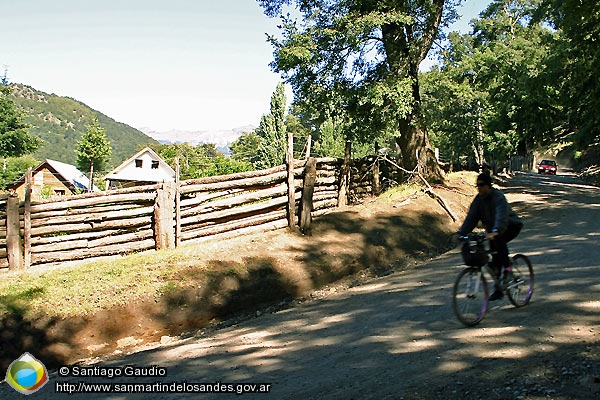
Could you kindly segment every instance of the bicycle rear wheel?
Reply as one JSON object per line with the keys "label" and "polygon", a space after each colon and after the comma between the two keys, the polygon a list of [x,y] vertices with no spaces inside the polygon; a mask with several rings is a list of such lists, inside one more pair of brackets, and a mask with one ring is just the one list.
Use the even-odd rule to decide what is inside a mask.
{"label": "bicycle rear wheel", "polygon": [[488,305],[488,288],[487,283],[483,274],[481,268],[469,267],[460,272],[455,282],[453,292],[453,306],[457,319],[466,326],[475,326],[482,320],[486,313]]}
{"label": "bicycle rear wheel", "polygon": [[513,279],[507,284],[506,291],[510,302],[516,307],[522,307],[528,304],[533,294],[534,282],[534,275],[532,265],[529,259],[524,254],[518,254],[512,257],[513,265],[512,264],[513,275]]}

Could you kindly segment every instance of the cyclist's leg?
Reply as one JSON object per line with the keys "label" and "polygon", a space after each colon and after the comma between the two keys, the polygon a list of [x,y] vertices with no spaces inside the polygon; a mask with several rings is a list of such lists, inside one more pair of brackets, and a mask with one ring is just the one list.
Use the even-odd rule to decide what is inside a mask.
{"label": "cyclist's leg", "polygon": [[491,270],[495,273],[495,277],[499,278],[502,268],[508,264],[508,248],[506,242],[503,238],[502,234],[497,236],[497,237],[490,241],[490,249],[492,252],[492,260],[489,264]]}
{"label": "cyclist's leg", "polygon": [[507,243],[514,239],[519,234],[521,230],[523,225],[522,224],[517,224],[509,225],[505,231],[501,234],[496,237],[491,243],[491,247],[496,253],[496,263],[507,272],[512,271],[511,265],[509,259],[509,252],[508,248]]}

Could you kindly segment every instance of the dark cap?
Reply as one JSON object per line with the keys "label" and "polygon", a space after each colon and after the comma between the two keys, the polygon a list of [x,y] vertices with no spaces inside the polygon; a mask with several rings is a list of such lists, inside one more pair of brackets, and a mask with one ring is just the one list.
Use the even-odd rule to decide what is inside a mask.
{"label": "dark cap", "polygon": [[477,178],[477,182],[481,182],[489,186],[493,185],[492,184],[492,179],[489,173],[480,173]]}

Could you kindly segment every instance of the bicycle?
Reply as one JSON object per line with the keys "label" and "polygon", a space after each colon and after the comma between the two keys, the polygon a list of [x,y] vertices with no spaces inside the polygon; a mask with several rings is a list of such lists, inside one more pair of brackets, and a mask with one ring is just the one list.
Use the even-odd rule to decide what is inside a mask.
{"label": "bicycle", "polygon": [[503,267],[500,276],[496,276],[490,265],[491,257],[493,253],[489,248],[489,243],[485,238],[485,234],[471,234],[459,237],[460,241],[464,242],[462,251],[464,260],[467,267],[461,271],[456,279],[453,290],[453,306],[456,316],[460,322],[467,326],[474,326],[481,322],[488,310],[489,298],[489,290],[488,283],[484,274],[484,270],[491,277],[494,284],[498,285],[507,296],[510,302],[516,307],[523,307],[529,303],[533,294],[534,276],[532,265],[528,257],[522,254],[516,254],[510,259],[512,268],[512,280],[505,279],[505,272]]}

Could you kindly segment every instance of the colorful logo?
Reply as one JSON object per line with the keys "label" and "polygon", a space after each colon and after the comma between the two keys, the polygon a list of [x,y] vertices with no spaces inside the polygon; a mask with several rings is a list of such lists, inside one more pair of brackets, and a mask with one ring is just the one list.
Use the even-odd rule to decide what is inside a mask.
{"label": "colorful logo", "polygon": [[48,374],[46,368],[42,363],[26,351],[20,358],[11,363],[7,371],[6,380],[15,390],[24,394],[28,395],[37,391],[48,382]]}

